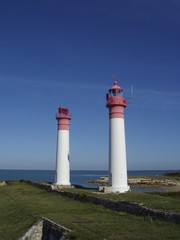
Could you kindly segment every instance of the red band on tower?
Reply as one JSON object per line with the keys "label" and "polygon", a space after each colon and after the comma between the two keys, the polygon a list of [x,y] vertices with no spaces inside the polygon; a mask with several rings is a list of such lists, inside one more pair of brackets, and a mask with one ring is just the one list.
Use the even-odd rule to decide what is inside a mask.
{"label": "red band on tower", "polygon": [[56,118],[58,121],[58,130],[69,130],[69,121],[71,120],[72,116],[73,115],[69,114],[69,110],[66,108],[61,108],[60,106],[58,113],[56,114]]}
{"label": "red band on tower", "polygon": [[124,107],[120,106],[112,106],[114,107],[110,107],[109,110],[109,116],[110,120],[112,118],[124,118]]}

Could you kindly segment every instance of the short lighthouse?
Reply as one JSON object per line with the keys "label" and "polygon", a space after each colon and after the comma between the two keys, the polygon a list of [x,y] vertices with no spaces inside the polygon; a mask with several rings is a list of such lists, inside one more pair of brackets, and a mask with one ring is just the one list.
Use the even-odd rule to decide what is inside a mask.
{"label": "short lighthouse", "polygon": [[55,184],[58,185],[65,186],[69,186],[70,184],[70,164],[69,145],[69,121],[71,120],[72,116],[67,108],[61,108],[61,106],[58,110],[58,113],[56,114],[56,118],[58,122],[58,126],[57,143],[57,147],[56,166],[56,175]]}
{"label": "short lighthouse", "polygon": [[109,110],[109,187],[105,188],[104,191],[107,192],[116,192],[123,193],[129,190],[129,187],[127,183],[127,174],[126,151],[125,134],[124,117],[124,108],[126,108],[127,103],[126,99],[123,99],[123,89],[119,86],[118,86],[116,81],[115,81],[113,86],[111,87],[106,95],[106,106]]}

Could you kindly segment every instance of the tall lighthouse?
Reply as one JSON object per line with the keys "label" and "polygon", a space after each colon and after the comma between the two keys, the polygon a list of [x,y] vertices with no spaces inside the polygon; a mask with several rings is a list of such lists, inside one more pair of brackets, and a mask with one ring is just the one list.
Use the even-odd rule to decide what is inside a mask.
{"label": "tall lighthouse", "polygon": [[111,87],[106,95],[106,106],[109,110],[109,187],[105,188],[104,191],[107,192],[118,192],[123,193],[129,190],[129,187],[127,183],[127,174],[126,151],[125,134],[124,119],[124,108],[126,107],[127,103],[126,99],[123,99],[123,89],[119,86],[118,86],[116,81],[115,81],[113,86]]}
{"label": "tall lighthouse", "polygon": [[56,118],[58,121],[58,126],[57,143],[57,147],[56,166],[56,176],[55,183],[56,185],[69,186],[70,184],[70,165],[69,146],[69,121],[71,120],[72,116],[67,108],[61,108],[61,106],[58,110],[58,113],[56,114]]}

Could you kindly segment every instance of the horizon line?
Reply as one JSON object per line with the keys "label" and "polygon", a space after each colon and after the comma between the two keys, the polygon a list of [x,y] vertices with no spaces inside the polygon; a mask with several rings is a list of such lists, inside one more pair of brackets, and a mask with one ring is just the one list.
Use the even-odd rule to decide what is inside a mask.
{"label": "horizon line", "polygon": [[[0,167],[0,170],[4,170],[17,171],[57,171],[54,169],[6,169],[8,168],[1,169]],[[126,170],[129,171],[180,171],[180,169],[146,169],[140,170],[142,169],[138,169],[134,170]],[[73,169],[69,171],[110,171],[107,169],[108,170],[104,170],[100,169],[102,170],[83,169],[84,170],[80,169]]]}

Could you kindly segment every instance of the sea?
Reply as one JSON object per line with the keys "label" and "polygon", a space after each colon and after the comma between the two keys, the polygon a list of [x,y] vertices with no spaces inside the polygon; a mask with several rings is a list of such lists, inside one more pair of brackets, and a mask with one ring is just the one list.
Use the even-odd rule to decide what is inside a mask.
{"label": "sea", "polygon": [[[10,170],[0,169],[0,181],[9,180],[31,180],[47,182],[54,182],[55,180],[55,171],[53,170]],[[97,188],[97,186],[86,184],[87,181],[94,180],[99,178],[103,176],[108,176],[108,171],[98,171],[90,170],[92,171],[86,170],[71,170],[70,175],[71,180],[71,184],[77,185],[81,185],[82,187],[91,188]],[[177,172],[174,170],[131,170],[133,171],[128,171],[128,176],[158,176],[162,175],[166,172]],[[160,191],[164,191],[164,189],[156,188],[139,188],[131,187],[132,192],[133,191],[147,192]]]}

